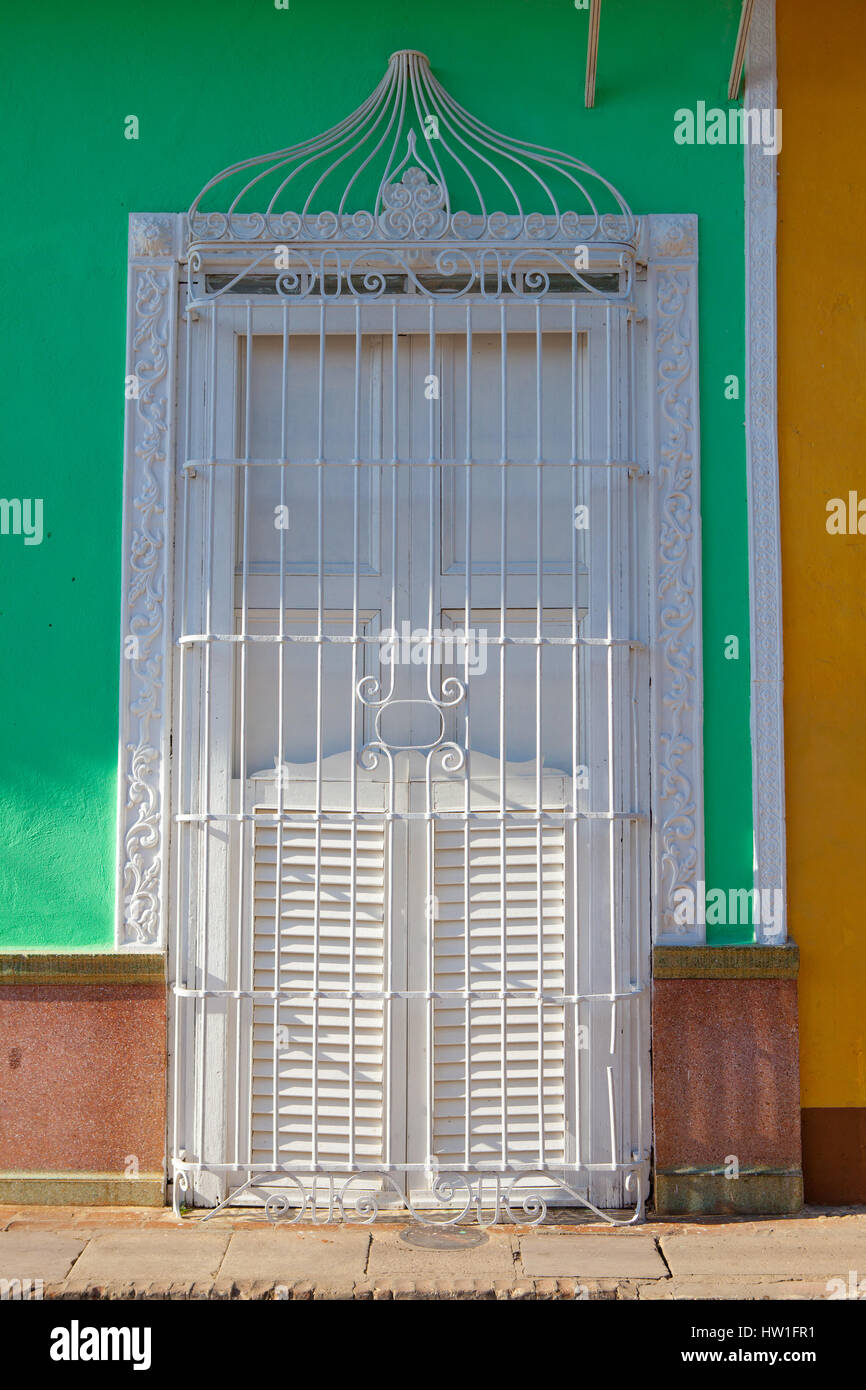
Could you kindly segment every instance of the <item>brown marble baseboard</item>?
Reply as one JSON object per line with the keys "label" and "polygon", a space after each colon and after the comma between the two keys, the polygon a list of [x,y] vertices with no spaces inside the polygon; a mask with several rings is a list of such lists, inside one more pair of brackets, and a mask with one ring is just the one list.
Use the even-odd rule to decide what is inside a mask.
{"label": "brown marble baseboard", "polygon": [[[803,1200],[800,1116],[796,947],[656,947],[653,954],[653,1064],[655,1209],[666,1214],[708,1213],[779,1214],[798,1210]],[[733,1169],[740,1173],[735,1180],[724,1175]]]}
{"label": "brown marble baseboard", "polygon": [[100,979],[98,983],[65,978],[7,981],[0,991],[0,1174],[13,1175],[18,1185],[33,1174],[34,1192],[41,1192],[42,1175],[84,1175],[110,1179],[117,1194],[141,1179],[125,1179],[126,1173],[163,1174],[165,1165],[166,1096],[166,987],[145,977],[135,982]]}

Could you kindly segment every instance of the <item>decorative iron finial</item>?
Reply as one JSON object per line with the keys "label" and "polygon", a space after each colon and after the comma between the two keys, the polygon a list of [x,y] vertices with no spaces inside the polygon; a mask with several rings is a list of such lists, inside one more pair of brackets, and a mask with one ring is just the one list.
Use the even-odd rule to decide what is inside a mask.
{"label": "decorative iron finial", "polygon": [[[488,243],[574,241],[634,247],[637,222],[624,199],[608,181],[574,156],[499,134],[459,105],[433,75],[427,56],[412,48],[392,53],[386,73],[369,97],[350,115],[322,135],[283,150],[235,163],[208,181],[188,211],[193,242],[310,242],[479,241]],[[222,208],[212,205],[223,192]]]}

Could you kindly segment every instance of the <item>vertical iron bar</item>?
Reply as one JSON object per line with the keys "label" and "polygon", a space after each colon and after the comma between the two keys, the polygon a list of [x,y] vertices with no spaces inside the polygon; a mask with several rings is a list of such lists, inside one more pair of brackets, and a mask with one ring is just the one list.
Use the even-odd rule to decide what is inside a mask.
{"label": "vertical iron bar", "polygon": [[[325,459],[324,414],[325,379],[326,302],[322,293],[319,318],[318,400],[316,477],[317,487],[317,609],[316,750],[315,835],[313,950],[312,1049],[311,1064],[312,1093],[311,1126],[311,1161],[314,1167],[319,1163],[319,1024],[321,953],[322,804],[323,700],[324,602],[324,474]],[[320,261],[321,287],[323,291],[324,257]]]}
{"label": "vertical iron bar", "polygon": [[[188,974],[183,953],[185,926],[183,906],[188,879],[191,824],[180,820],[177,824],[178,835],[177,906],[175,929],[175,951],[172,974],[175,980],[175,987],[187,988]],[[192,803],[186,801],[185,781],[187,732],[185,719],[186,671],[192,649],[183,643],[179,648],[178,697],[178,722],[181,733],[177,749],[176,805],[181,813],[192,810]],[[180,1124],[180,1095],[182,1080],[186,1080],[181,1065],[182,1052],[180,1019],[181,999],[176,993],[173,1003],[174,1007],[173,1029],[174,1049],[173,1067],[174,1081],[172,1102],[173,1154],[177,1155],[182,1147]],[[190,488],[191,481],[188,470],[183,468],[183,531],[182,536],[179,617],[180,635],[188,633],[188,579]],[[191,439],[192,315],[188,307],[186,313],[186,359],[184,465],[189,460]],[[173,1171],[172,1182],[177,1181]]]}
{"label": "vertical iron bar", "polygon": [[349,987],[351,992],[349,1004],[349,1162],[352,1168],[356,1163],[356,1115],[355,1092],[357,1001],[355,994],[357,982],[357,928],[358,894],[357,856],[358,840],[357,721],[355,714],[355,700],[358,687],[359,619],[360,472],[361,329],[360,301],[356,296],[354,303],[354,336],[355,340],[353,432],[353,549],[351,723],[351,813],[350,836],[350,969]]}
{"label": "vertical iron bar", "polygon": [[[643,788],[640,773],[639,708],[643,711],[645,704],[640,697],[643,658],[639,652],[632,652],[629,657],[632,673],[632,794],[634,809],[641,810],[643,800]],[[643,829],[638,823],[631,826],[634,862],[633,893],[631,908],[633,945],[635,965],[634,982],[639,989],[642,985],[641,880],[640,868],[643,850]],[[643,1143],[643,1063],[641,1044],[643,999],[640,993],[632,1002],[631,1012],[635,1044],[636,1130],[636,1150],[642,1157]],[[636,386],[636,330],[635,315],[633,311],[629,318],[629,458],[636,464],[638,460]],[[638,535],[638,479],[630,473],[628,485],[631,503],[628,553],[630,557],[639,556]],[[639,563],[634,557],[631,564],[632,591],[629,629],[635,638],[643,637],[639,609],[638,573]]]}
{"label": "vertical iron bar", "polygon": [[[277,720],[276,741],[278,766],[277,783],[276,871],[276,901],[275,942],[277,946],[276,961],[281,962],[283,887],[283,840],[285,825],[285,735],[284,731],[286,635],[285,628],[286,597],[285,590],[286,564],[286,529],[280,528],[280,557],[278,642]],[[289,305],[284,299],[282,317],[281,444],[280,491],[281,518],[286,519],[286,461],[288,457],[288,410],[290,334]],[[250,974],[252,979],[253,965],[251,961]]]}
{"label": "vertical iron bar", "polygon": [[507,418],[507,339],[505,302],[500,300],[500,601],[499,686],[499,756],[500,895],[501,926],[500,935],[500,966],[501,988],[500,1014],[501,1122],[501,1161],[504,1168],[508,1161],[506,1001],[507,995],[507,934],[506,807],[506,762],[507,750],[505,710],[507,570],[507,483],[508,441]]}
{"label": "vertical iron bar", "polygon": [[[630,563],[629,633],[639,640],[643,636],[640,624],[638,578],[640,547],[638,537],[638,478],[629,471],[626,485],[629,499],[629,537],[625,551]],[[638,989],[642,985],[641,878],[640,868],[643,850],[643,828],[632,822],[628,828],[633,862],[630,937],[634,963],[634,984]],[[632,761],[630,794],[635,811],[641,809],[643,795],[640,760],[639,705],[642,713],[646,703],[639,698],[643,656],[634,650],[628,657],[631,674],[631,725]],[[635,1054],[636,1126],[635,1147],[640,1157],[643,1149],[643,1060],[641,1048],[643,996],[638,992],[630,1002],[629,1014],[634,1038]],[[634,465],[638,461],[636,378],[636,313],[630,307],[628,319],[628,458]]]}
{"label": "vertical iron bar", "polygon": [[572,811],[574,815],[571,826],[572,862],[571,992],[575,997],[573,1024],[575,1163],[581,1165],[580,1033],[581,1013],[577,997],[580,991],[579,926],[581,919],[578,896],[580,881],[578,860],[579,840],[579,824],[576,814],[579,808],[578,769],[581,765],[578,648],[578,534],[576,520],[578,501],[578,397],[577,372],[578,360],[577,303],[572,298],[570,333],[571,362],[570,383],[571,451],[571,577],[572,581],[571,654],[572,774]]}
{"label": "vertical iron bar", "polygon": [[543,1006],[541,998],[544,987],[542,772],[543,755],[542,740],[543,724],[542,701],[543,563],[543,396],[541,302],[537,300],[535,306],[536,386],[536,659],[535,664],[536,742],[536,844],[537,986],[538,990],[537,1011],[538,1055],[537,1097],[538,1117],[538,1165],[544,1167],[545,1155]]}
{"label": "vertical iron bar", "polygon": [[[246,313],[244,405],[245,414],[244,433],[242,552],[242,592],[240,648],[240,757],[239,780],[241,792],[240,808],[242,817],[246,817],[247,737],[247,710],[248,563],[249,555],[249,461],[251,454],[252,306],[248,301]],[[244,910],[244,891],[247,881],[246,864],[252,861],[246,858],[248,823],[243,818],[238,824],[237,886],[238,900],[237,934],[235,944],[237,985],[240,990],[240,981]],[[241,1006],[240,993],[234,1002],[235,1022],[235,1166],[240,1162],[240,1080],[241,1058],[240,1023]],[[228,1015],[232,1004],[227,1000],[226,1009]],[[229,827],[230,844],[232,831]]]}
{"label": "vertical iron bar", "polygon": [[[609,931],[611,995],[616,994],[617,958],[616,923],[615,862],[614,848],[615,840],[614,802],[615,798],[613,708],[614,693],[613,674],[613,633],[614,571],[612,495],[612,465],[616,444],[614,433],[612,310],[608,302],[606,309],[607,389],[606,393],[607,409],[606,506],[606,547],[607,677],[608,813]],[[611,1168],[616,1166],[613,1097],[613,1063],[608,1068],[609,1106],[610,1110]],[[616,999],[611,997],[609,1054],[614,1059],[617,1008]]]}
{"label": "vertical iron bar", "polygon": [[[428,428],[428,603],[426,680],[428,694],[432,697],[433,618],[434,614],[435,564],[435,483],[441,475],[441,467],[434,467],[436,454],[435,445],[436,405],[434,392],[429,396]],[[434,1077],[434,1007],[433,994],[435,983],[434,932],[430,921],[426,925],[426,1024],[427,1046],[426,1086],[427,1094],[427,1144],[425,1160],[432,1159],[434,1151],[434,1106],[435,1100]],[[426,781],[427,900],[432,905],[434,894],[434,828],[431,799],[432,782],[429,776]],[[435,303],[431,297],[428,302],[428,376],[435,376],[436,356]],[[427,754],[428,765],[433,755],[432,751]]]}
{"label": "vertical iron bar", "polygon": [[464,1121],[464,1163],[468,1169],[471,1161],[471,1100],[472,1090],[471,1067],[471,945],[470,858],[471,762],[469,659],[469,631],[472,624],[471,583],[472,573],[472,441],[472,300],[466,299],[465,423],[465,464],[464,477],[465,499],[464,648],[464,745],[466,765],[464,791],[464,980],[464,1080],[465,1098]]}
{"label": "vertical iron bar", "polygon": [[[207,987],[208,965],[209,861],[210,840],[211,676],[213,557],[216,458],[217,332],[218,302],[214,302],[211,313],[211,355],[210,466],[208,470],[208,518],[205,551],[205,603],[204,720],[202,798],[205,820],[199,899],[199,937],[197,957],[196,986],[201,989]],[[201,1163],[207,1160],[204,1151],[204,1119],[206,1076],[205,1072],[207,1009],[203,996],[199,1005],[199,1070],[200,1084],[197,1157]]]}
{"label": "vertical iron bar", "polygon": [[[603,650],[590,645],[579,652],[582,690],[585,694],[583,726],[588,773],[588,809],[593,812],[601,810],[600,774],[602,762],[596,751],[599,716],[597,693],[597,669]],[[584,903],[586,927],[582,942],[584,988],[592,995],[596,993],[597,975],[595,929],[598,875],[594,867],[599,854],[602,824],[591,818],[580,829],[588,880]],[[587,636],[597,638],[598,583],[593,574],[595,559],[602,560],[601,545],[592,541],[592,518],[597,511],[598,479],[596,470],[588,465],[581,470],[581,486],[589,511],[589,526],[579,538],[587,575]],[[598,344],[601,331],[601,311],[591,311],[586,357],[585,388],[589,409],[589,422],[582,439],[582,450],[590,461],[601,451],[597,401],[601,368]],[[595,1162],[594,1113],[596,1106],[594,1052],[601,1049],[598,1041],[600,1005],[594,997],[585,1003],[588,1049],[584,1103],[586,1122],[582,1127],[586,1142],[586,1163]]]}
{"label": "vertical iron bar", "polygon": [[[395,989],[393,936],[395,871],[394,847],[395,790],[392,763],[388,760],[389,782],[387,834],[388,876],[387,920],[383,925],[387,955],[386,989],[387,997],[384,1004],[385,1030],[382,1083],[382,1102],[385,1118],[385,1130],[383,1138],[383,1159],[388,1166],[394,1162],[392,1151],[392,1088],[391,1084],[394,1004],[393,993]],[[399,346],[397,301],[392,304],[391,319],[391,540],[390,603],[390,630],[393,636],[397,629],[397,561],[399,476],[398,405],[398,358]],[[385,683],[380,657],[379,681]],[[389,675],[393,681],[393,653]],[[381,684],[377,693],[384,698]]]}

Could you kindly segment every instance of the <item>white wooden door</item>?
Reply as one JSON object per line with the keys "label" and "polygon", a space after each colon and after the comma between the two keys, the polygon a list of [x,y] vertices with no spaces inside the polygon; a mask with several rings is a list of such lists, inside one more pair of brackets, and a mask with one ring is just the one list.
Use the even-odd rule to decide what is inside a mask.
{"label": "white wooden door", "polygon": [[[478,1180],[510,1184],[526,1173],[550,1201],[621,1205],[628,1158],[622,1131],[633,1125],[632,1064],[644,1046],[645,1019],[619,1005],[634,967],[624,925],[640,890],[642,845],[630,842],[628,814],[593,812],[598,787],[618,809],[638,792],[636,765],[614,771],[614,708],[629,708],[629,644],[604,642],[628,578],[629,554],[613,554],[609,536],[628,522],[627,475],[579,468],[576,459],[611,456],[610,423],[596,403],[605,347],[591,313],[577,333],[574,313],[546,332],[526,314],[513,331],[440,332],[386,332],[301,318],[290,335],[276,313],[228,307],[213,332],[211,453],[233,465],[211,468],[201,512],[216,533],[202,631],[235,634],[200,663],[196,732],[207,807],[226,810],[227,833],[208,825],[195,861],[210,935],[207,974],[238,1007],[202,1007],[193,1039],[202,1059],[195,1101],[202,1136],[224,1159],[204,1166],[195,1191],[203,1202],[276,1190],[288,1201],[333,1201],[332,1177],[345,1184],[347,1203],[376,1190],[382,1203],[402,1195],[418,1210],[442,1203],[436,1175],[458,1174],[457,1207]],[[594,569],[577,507],[607,518],[608,544]]]}

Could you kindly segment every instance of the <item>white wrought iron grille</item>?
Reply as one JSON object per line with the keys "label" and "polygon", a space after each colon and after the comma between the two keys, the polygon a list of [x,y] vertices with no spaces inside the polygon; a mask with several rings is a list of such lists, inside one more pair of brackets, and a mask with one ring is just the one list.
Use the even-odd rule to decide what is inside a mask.
{"label": "white wrought iron grille", "polygon": [[[173,1171],[175,1203],[263,1202],[273,1219],[366,1219],[406,1207],[421,1220],[534,1220],[560,1204],[642,1216],[648,1165],[648,531],[641,436],[643,327],[634,264],[635,221],[620,196],[576,160],[496,135],[448,98],[420,54],[400,52],[360,111],[316,141],[226,171],[226,179],[264,163],[241,193],[277,180],[264,215],[244,211],[238,194],[224,213],[190,209],[176,687]],[[490,212],[484,189],[499,180],[514,196],[514,210]],[[449,158],[461,192],[476,191],[477,211],[455,210]],[[315,196],[342,180],[332,212],[314,212]],[[586,200],[562,211],[554,179]],[[354,190],[372,186],[371,212],[352,206]],[[514,170],[544,205],[523,202]],[[586,192],[595,178],[607,207]]]}

